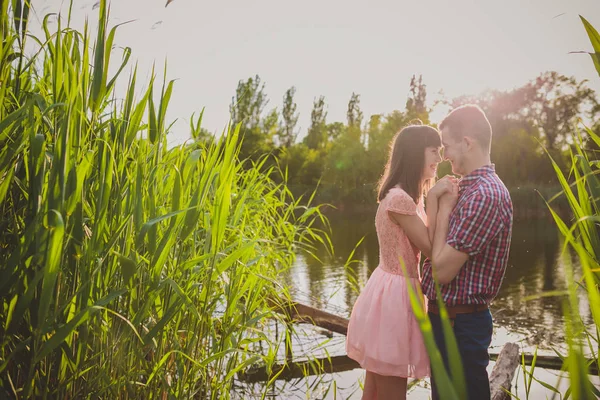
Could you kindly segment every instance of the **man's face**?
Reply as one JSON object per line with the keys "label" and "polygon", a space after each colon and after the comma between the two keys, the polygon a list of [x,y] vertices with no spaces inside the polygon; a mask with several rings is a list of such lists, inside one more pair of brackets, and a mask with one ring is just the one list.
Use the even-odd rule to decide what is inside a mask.
{"label": "man's face", "polygon": [[[448,128],[441,129],[442,136],[443,152],[444,159],[451,162],[453,174],[464,175],[464,160],[466,156],[465,153],[466,150],[464,140],[457,140],[454,135],[450,132]],[[456,137],[460,137],[457,134]]]}

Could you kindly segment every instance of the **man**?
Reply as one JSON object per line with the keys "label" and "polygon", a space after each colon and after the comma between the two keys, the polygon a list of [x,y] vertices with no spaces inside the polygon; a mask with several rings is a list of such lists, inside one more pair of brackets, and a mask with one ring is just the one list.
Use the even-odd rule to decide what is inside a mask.
{"label": "man", "polygon": [[[462,359],[469,399],[474,400],[490,399],[489,379],[486,368],[489,363],[488,349],[492,338],[492,318],[488,307],[498,292],[506,270],[512,230],[512,203],[507,189],[496,173],[490,158],[492,132],[490,124],[482,110],[475,105],[465,105],[454,110],[439,124],[444,151],[444,158],[451,162],[453,172],[461,177],[456,195],[447,194],[439,199],[438,212],[432,247],[432,258],[425,260],[422,283],[423,290],[429,300],[428,307],[436,343],[447,366],[448,362],[436,298],[434,279],[440,284],[442,299],[449,313]],[[439,399],[432,375],[432,399]],[[427,199],[436,203],[438,199]]]}

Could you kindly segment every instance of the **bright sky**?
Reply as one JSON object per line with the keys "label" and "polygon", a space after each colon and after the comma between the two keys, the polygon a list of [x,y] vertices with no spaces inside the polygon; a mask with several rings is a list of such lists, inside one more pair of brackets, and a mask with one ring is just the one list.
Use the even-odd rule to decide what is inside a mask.
{"label": "bright sky", "polygon": [[[600,91],[600,80],[588,55],[568,52],[592,49],[579,18],[580,13],[600,30],[600,0],[525,0],[479,1],[349,0],[241,0],[219,1],[175,0],[165,9],[166,0],[113,0],[111,7],[111,25],[131,20],[135,21],[119,28],[115,42],[119,46],[132,48],[143,76],[147,76],[154,61],[161,67],[168,58],[168,77],[177,79],[168,118],[180,120],[169,142],[180,142],[186,139],[189,116],[205,107],[204,126],[211,131],[221,131],[229,120],[229,106],[238,81],[259,74],[265,83],[270,102],[267,108],[281,107],[283,93],[292,85],[297,87],[296,99],[300,113],[299,126],[303,135],[309,124],[313,98],[324,94],[328,107],[328,121],[345,121],[347,103],[353,91],[361,95],[361,108],[366,116],[404,108],[411,74],[422,74],[428,89],[430,105],[441,89],[450,98],[463,94],[476,94],[487,88],[508,89],[522,85],[547,69],[593,81],[589,85]],[[97,0],[76,0],[73,10],[73,27],[82,28],[86,14],[92,23],[97,20],[98,9],[93,7]],[[65,16],[69,0],[36,0],[34,4],[40,21],[44,14],[62,9]],[[433,112],[435,121],[448,110],[440,109]],[[115,63],[120,59],[120,54],[115,54]]]}

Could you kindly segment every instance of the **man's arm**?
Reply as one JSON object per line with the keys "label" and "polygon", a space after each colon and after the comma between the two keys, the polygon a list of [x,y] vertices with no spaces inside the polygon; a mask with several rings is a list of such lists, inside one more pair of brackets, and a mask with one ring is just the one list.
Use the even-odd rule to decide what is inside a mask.
{"label": "man's arm", "polygon": [[452,204],[447,203],[443,197],[440,201],[436,231],[434,237],[432,260],[432,266],[437,280],[442,284],[448,284],[457,276],[461,268],[469,258],[480,253],[498,234],[504,228],[504,224],[499,214],[499,208],[493,199],[481,194],[477,194],[462,203],[456,211],[455,224],[449,229],[449,218]]}

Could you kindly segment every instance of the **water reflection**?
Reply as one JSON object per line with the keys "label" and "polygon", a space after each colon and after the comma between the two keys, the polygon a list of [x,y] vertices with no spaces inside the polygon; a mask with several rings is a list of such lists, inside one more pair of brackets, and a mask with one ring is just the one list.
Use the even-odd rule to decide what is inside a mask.
{"label": "water reflection", "polygon": [[555,341],[554,335],[562,331],[562,311],[560,305],[560,299],[556,297],[543,297],[533,300],[523,301],[528,297],[547,291],[563,289],[565,284],[561,273],[557,273],[561,268],[559,253],[560,249],[560,242],[557,230],[552,221],[542,220],[528,220],[515,221],[508,266],[502,287],[493,305],[494,315],[497,325],[503,326],[514,332],[532,333],[532,339],[539,344],[544,341]]}
{"label": "water reflection", "polygon": [[[564,268],[560,255],[562,243],[553,221],[548,219],[515,220],[509,263],[501,290],[492,306],[492,310],[497,327],[504,327],[508,331],[522,334],[530,343],[542,345],[563,341],[562,308],[560,299],[555,297],[526,298],[546,292],[565,289]],[[316,254],[320,261],[306,254],[299,254],[297,262],[288,273],[288,279],[295,291],[296,299],[348,317],[358,294],[347,281],[352,276],[356,278],[360,287],[364,286],[370,274],[379,262],[378,245],[374,223],[374,213],[350,214],[337,213],[329,216],[332,230],[331,239],[336,253],[332,256],[323,248],[317,249]],[[354,249],[354,263],[344,267],[347,259]],[[586,297],[581,295],[582,309],[586,310]],[[571,257],[570,261],[577,267],[577,258]],[[355,249],[356,245],[364,235],[364,241]]]}

